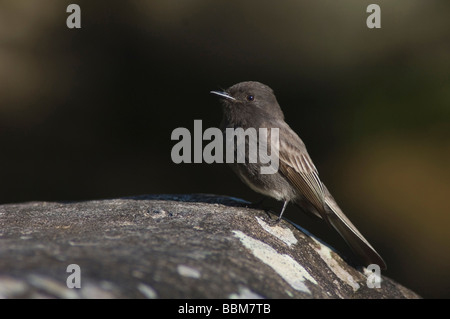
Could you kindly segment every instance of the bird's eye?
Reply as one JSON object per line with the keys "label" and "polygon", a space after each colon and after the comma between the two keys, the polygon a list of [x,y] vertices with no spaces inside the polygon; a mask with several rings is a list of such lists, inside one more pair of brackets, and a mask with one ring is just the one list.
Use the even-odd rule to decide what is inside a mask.
{"label": "bird's eye", "polygon": [[254,96],[253,95],[249,95],[245,98],[249,101],[253,101],[254,100]]}

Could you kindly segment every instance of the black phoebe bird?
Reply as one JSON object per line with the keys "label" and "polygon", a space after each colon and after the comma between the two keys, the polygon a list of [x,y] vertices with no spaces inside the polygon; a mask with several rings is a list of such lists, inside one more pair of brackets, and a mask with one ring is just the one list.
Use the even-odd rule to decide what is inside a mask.
{"label": "black phoebe bird", "polygon": [[[312,213],[325,221],[337,231],[366,266],[370,264],[378,264],[382,269],[386,269],[386,264],[382,258],[343,213],[330,193],[319,177],[318,172],[311,159],[302,140],[289,126],[284,120],[284,115],[271,88],[259,82],[242,82],[232,86],[223,92],[210,91],[222,98],[224,110],[221,126],[222,132],[228,128],[257,129],[266,127],[270,134],[270,128],[279,128],[279,170],[273,174],[261,174],[260,168],[267,165],[260,162],[249,163],[247,153],[245,163],[232,163],[231,167],[244,183],[255,191],[280,201],[285,201],[278,220],[282,217],[284,210],[289,202],[295,203],[304,211]],[[269,136],[266,142],[270,142]]]}

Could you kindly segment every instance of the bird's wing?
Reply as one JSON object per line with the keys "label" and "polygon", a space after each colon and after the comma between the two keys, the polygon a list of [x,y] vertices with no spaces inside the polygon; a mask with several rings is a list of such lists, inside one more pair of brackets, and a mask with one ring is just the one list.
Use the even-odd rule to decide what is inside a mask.
{"label": "bird's wing", "polygon": [[280,171],[297,190],[299,194],[302,194],[306,200],[312,204],[321,214],[325,211],[324,206],[325,203],[324,198],[324,188],[322,183],[319,178],[318,172],[306,150],[306,148],[300,138],[295,133],[287,138],[282,138],[280,141],[281,145],[279,154],[280,162]]}
{"label": "bird's wing", "polygon": [[284,130],[290,135],[280,141],[281,145],[279,154],[280,160],[280,171],[304,198],[316,208],[319,215],[338,232],[357,255],[367,264],[376,263],[383,269],[387,268],[385,262],[370,244],[345,215],[339,207],[323,183],[319,179],[318,172],[307,152],[306,148],[300,138],[294,133],[289,130]]}

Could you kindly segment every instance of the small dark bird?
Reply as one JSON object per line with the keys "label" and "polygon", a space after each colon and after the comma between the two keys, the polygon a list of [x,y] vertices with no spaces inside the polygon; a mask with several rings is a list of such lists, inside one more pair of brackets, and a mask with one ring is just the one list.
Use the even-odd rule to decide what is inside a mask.
{"label": "small dark bird", "polygon": [[[283,113],[271,88],[259,82],[242,82],[232,86],[223,92],[217,91],[210,91],[222,98],[224,109],[221,129],[225,132],[226,128],[241,128],[245,130],[249,128],[266,128],[270,132],[271,128],[279,128],[279,170],[273,174],[261,174],[260,169],[262,165],[268,166],[260,162],[249,163],[247,153],[245,163],[232,163],[231,167],[241,180],[253,190],[262,194],[284,202],[278,221],[281,217],[288,203],[293,202],[304,211],[311,213],[327,222],[340,234],[364,265],[375,264],[386,270],[386,264],[382,258],[343,213],[330,193],[319,177],[318,172],[311,159],[302,140],[289,126],[285,121]],[[269,136],[266,142],[270,142]]]}

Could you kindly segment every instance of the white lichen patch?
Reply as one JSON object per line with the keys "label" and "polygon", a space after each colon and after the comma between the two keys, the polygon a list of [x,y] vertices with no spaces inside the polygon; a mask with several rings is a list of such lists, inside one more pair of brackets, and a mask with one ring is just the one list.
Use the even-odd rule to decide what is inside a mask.
{"label": "white lichen patch", "polygon": [[263,297],[255,293],[246,287],[240,287],[238,293],[233,293],[228,296],[229,299],[263,299]]}
{"label": "white lichen patch", "polygon": [[157,294],[155,290],[151,287],[145,284],[141,283],[139,283],[139,285],[137,287],[138,289],[146,298],[151,299],[155,299],[157,298]]}
{"label": "white lichen patch", "polygon": [[196,279],[200,278],[201,274],[197,269],[188,266],[182,265],[178,265],[177,268],[178,273],[182,276]]}
{"label": "white lichen patch", "polygon": [[256,218],[261,227],[268,232],[282,241],[287,245],[290,247],[298,242],[292,231],[288,228],[284,228],[278,225],[272,226],[268,224],[261,219],[257,217]]}
{"label": "white lichen patch", "polygon": [[92,283],[83,284],[83,285],[80,291],[81,293],[81,298],[86,299],[108,299],[117,298],[113,291],[117,291],[117,287],[113,284],[109,282],[104,281],[96,284]]}
{"label": "white lichen patch", "polygon": [[305,279],[316,285],[317,281],[296,261],[288,255],[279,253],[270,246],[243,233],[243,232],[237,230],[232,233],[240,240],[243,245],[253,253],[253,255],[269,266],[289,284],[293,288],[296,290],[311,294],[311,292],[305,284]]}
{"label": "white lichen patch", "polygon": [[287,290],[285,290],[286,294],[290,297],[292,298],[295,296],[292,294],[293,293]]}
{"label": "white lichen patch", "polygon": [[315,250],[337,277],[342,281],[348,285],[352,287],[353,291],[357,291],[360,287],[360,286],[350,273],[349,273],[343,268],[339,264],[333,257],[331,253],[331,249],[325,245],[313,238],[313,240],[318,244],[318,248],[316,245],[312,245]]}
{"label": "white lichen patch", "polygon": [[33,274],[28,276],[28,280],[29,284],[51,295],[59,298],[68,299],[74,299],[79,298],[78,293],[73,289],[69,289],[66,284],[66,282],[60,282],[53,279],[38,275]]}
{"label": "white lichen patch", "polygon": [[158,219],[166,217],[169,215],[168,212],[162,209],[158,209],[153,211],[153,215],[152,213],[151,216],[153,219]]}
{"label": "white lichen patch", "polygon": [[18,297],[26,293],[28,288],[28,286],[25,282],[6,276],[0,276],[0,299],[4,299]]}

